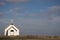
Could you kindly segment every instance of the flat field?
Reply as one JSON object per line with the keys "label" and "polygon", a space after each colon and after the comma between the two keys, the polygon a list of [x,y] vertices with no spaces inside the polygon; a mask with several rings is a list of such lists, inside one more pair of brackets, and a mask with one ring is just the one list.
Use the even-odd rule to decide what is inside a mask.
{"label": "flat field", "polygon": [[27,36],[14,36],[16,37],[12,36],[8,37],[10,36],[0,36],[0,40],[60,40],[60,37],[58,36],[38,36],[34,35],[36,36],[29,35]]}

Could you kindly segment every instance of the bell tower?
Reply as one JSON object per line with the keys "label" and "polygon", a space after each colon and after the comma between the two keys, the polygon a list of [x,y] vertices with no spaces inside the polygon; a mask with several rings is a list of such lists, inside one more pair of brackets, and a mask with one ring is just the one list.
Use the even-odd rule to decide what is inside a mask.
{"label": "bell tower", "polygon": [[13,25],[13,19],[11,19],[11,25]]}

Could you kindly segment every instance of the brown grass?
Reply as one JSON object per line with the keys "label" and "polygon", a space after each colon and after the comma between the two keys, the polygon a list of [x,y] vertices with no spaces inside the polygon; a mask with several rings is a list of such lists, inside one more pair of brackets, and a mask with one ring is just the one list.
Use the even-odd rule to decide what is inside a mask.
{"label": "brown grass", "polygon": [[58,36],[42,36],[32,35],[28,35],[26,36],[14,36],[16,37],[10,36],[12,37],[6,36],[0,36],[0,40],[60,40],[60,37]]}

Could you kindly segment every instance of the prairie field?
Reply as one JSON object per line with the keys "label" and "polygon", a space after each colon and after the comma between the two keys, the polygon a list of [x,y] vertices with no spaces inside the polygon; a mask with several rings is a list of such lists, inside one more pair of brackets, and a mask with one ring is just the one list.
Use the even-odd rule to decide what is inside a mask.
{"label": "prairie field", "polygon": [[60,37],[58,36],[34,36],[28,35],[30,36],[14,36],[16,37],[12,36],[10,37],[8,36],[0,36],[0,40],[60,40]]}

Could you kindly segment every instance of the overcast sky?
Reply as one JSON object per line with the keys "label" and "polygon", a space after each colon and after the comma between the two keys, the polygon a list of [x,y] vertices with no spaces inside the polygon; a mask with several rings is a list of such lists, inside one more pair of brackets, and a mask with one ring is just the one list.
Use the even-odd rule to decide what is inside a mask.
{"label": "overcast sky", "polygon": [[60,0],[0,0],[0,34],[3,34],[4,33],[4,29],[9,26],[11,22],[10,21],[12,18],[14,21],[15,26],[16,24],[16,27],[20,29],[20,34],[30,34],[28,35],[34,34],[39,35],[37,34],[44,35],[60,35]]}

